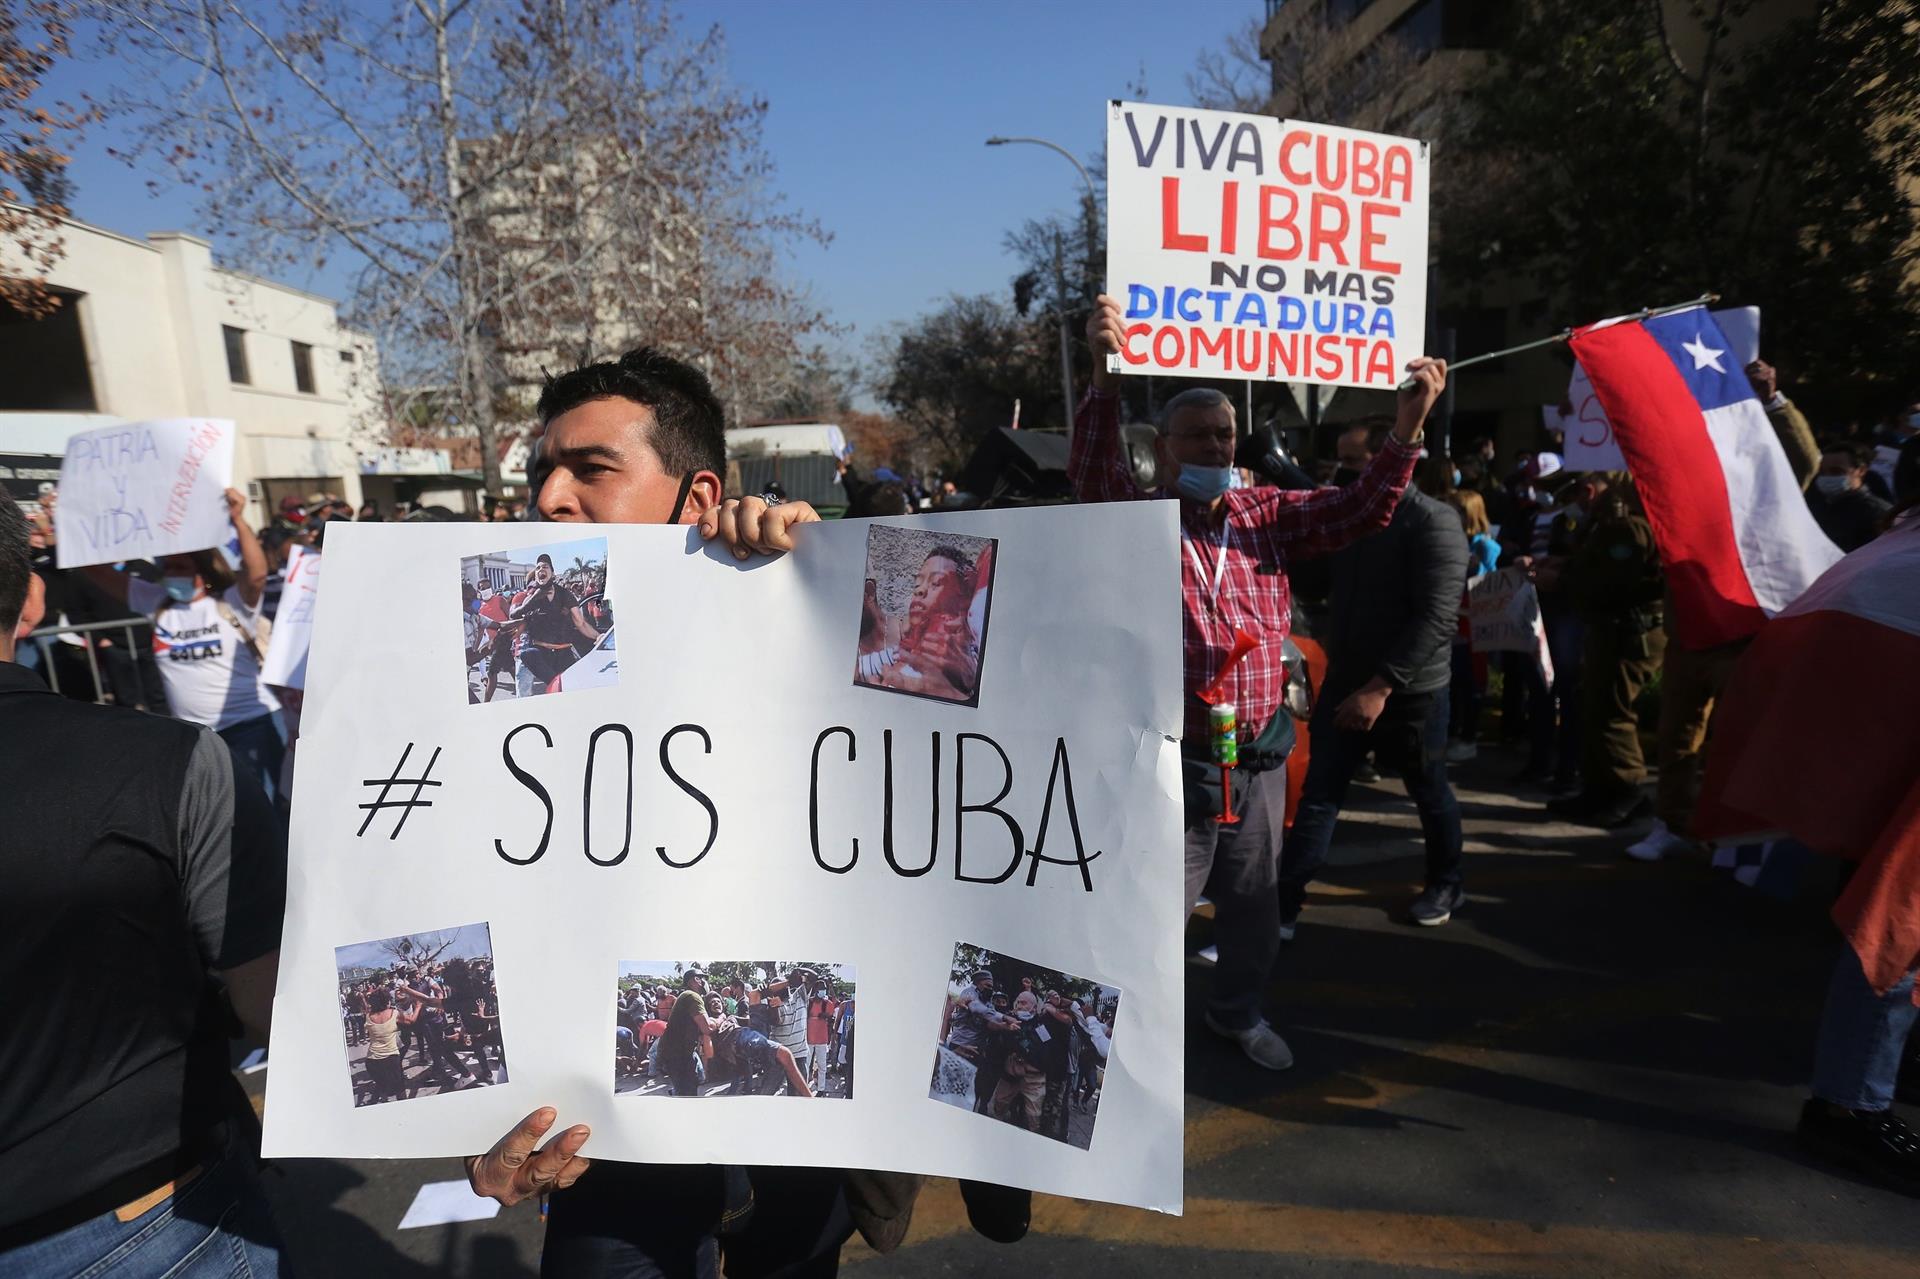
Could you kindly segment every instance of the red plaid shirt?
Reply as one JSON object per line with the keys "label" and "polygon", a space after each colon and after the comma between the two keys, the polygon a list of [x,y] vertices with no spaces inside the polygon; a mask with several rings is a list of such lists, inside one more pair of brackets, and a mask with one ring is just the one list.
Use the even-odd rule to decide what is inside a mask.
{"label": "red plaid shirt", "polygon": [[[1344,487],[1297,491],[1266,487],[1228,490],[1224,497],[1224,527],[1204,506],[1181,501],[1184,688],[1192,694],[1212,683],[1233,644],[1236,629],[1244,629],[1262,643],[1239,661],[1227,684],[1227,697],[1235,704],[1243,741],[1259,735],[1279,706],[1286,684],[1281,648],[1289,633],[1291,601],[1285,558],[1327,554],[1387,525],[1418,461],[1419,444],[1402,444],[1392,437],[1359,479]],[[1174,496],[1167,489],[1144,490],[1134,481],[1120,437],[1119,397],[1090,387],[1077,408],[1068,470],[1077,498],[1082,501],[1141,500]],[[1184,729],[1188,742],[1206,742],[1209,734],[1206,705],[1187,697]]]}

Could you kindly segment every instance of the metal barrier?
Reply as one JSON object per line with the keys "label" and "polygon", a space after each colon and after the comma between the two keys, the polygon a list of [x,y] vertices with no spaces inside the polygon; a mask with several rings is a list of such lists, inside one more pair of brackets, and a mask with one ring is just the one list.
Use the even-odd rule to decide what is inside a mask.
{"label": "metal barrier", "polygon": [[[151,625],[151,618],[135,617],[87,623],[52,623],[30,632],[27,639],[37,645],[46,677],[53,692],[62,693],[58,667],[53,659],[54,647],[64,635],[119,631],[126,636],[126,653],[136,664],[136,686],[141,684],[137,674],[137,665],[142,649],[134,637],[135,628]],[[81,647],[86,654],[94,689],[94,702],[114,705],[115,699],[103,682],[99,660],[94,644],[90,640]],[[134,704],[136,709],[148,710],[142,699]]]}

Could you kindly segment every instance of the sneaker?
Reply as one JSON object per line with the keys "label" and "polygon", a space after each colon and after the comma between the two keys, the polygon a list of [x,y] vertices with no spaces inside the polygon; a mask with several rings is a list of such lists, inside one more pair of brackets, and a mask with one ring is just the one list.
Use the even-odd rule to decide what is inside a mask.
{"label": "sneaker", "polygon": [[1283,1071],[1293,1067],[1294,1058],[1284,1039],[1264,1020],[1248,1029],[1231,1029],[1219,1023],[1210,1011],[1202,1016],[1208,1029],[1221,1036],[1236,1041],[1248,1058],[1256,1064],[1268,1070]]}
{"label": "sneaker", "polygon": [[1808,1152],[1848,1167],[1891,1188],[1920,1196],[1920,1134],[1891,1111],[1841,1110],[1813,1097],[1804,1104],[1797,1130],[1798,1143]]}
{"label": "sneaker", "polygon": [[1298,917],[1292,920],[1282,920],[1278,928],[1279,939],[1283,944],[1290,943],[1296,938]]}
{"label": "sneaker", "polygon": [[1561,820],[1583,824],[1589,816],[1601,808],[1606,802],[1599,796],[1583,790],[1573,794],[1555,796],[1546,803],[1545,808],[1548,814]]}
{"label": "sneaker", "polygon": [[1459,763],[1471,761],[1477,758],[1478,751],[1477,744],[1469,740],[1457,739],[1447,745],[1445,757],[1447,763]]}
{"label": "sneaker", "polygon": [[1627,857],[1646,862],[1659,862],[1665,855],[1683,852],[1692,846],[1692,841],[1672,831],[1663,820],[1656,818],[1648,834],[1624,850]]}
{"label": "sneaker", "polygon": [[1363,760],[1352,773],[1352,780],[1364,784],[1372,784],[1381,781],[1381,776],[1372,759]]}
{"label": "sneaker", "polygon": [[1465,901],[1463,890],[1457,885],[1429,886],[1414,900],[1409,909],[1409,916],[1415,924],[1427,927],[1445,925],[1453,914]]}
{"label": "sneaker", "polygon": [[1634,791],[1601,807],[1589,815],[1588,820],[1590,824],[1609,830],[1615,830],[1643,819],[1653,812],[1653,800],[1643,792]]}

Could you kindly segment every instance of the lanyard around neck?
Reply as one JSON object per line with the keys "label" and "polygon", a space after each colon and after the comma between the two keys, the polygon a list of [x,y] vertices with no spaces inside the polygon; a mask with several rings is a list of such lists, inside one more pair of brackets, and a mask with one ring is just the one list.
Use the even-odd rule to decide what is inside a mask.
{"label": "lanyard around neck", "polygon": [[[1223,580],[1228,551],[1227,527],[1223,526],[1221,530],[1221,541],[1208,596],[1209,604],[1216,604]],[[1183,546],[1201,581],[1207,580],[1206,566],[1197,549],[1193,538],[1183,529],[1181,534]]]}

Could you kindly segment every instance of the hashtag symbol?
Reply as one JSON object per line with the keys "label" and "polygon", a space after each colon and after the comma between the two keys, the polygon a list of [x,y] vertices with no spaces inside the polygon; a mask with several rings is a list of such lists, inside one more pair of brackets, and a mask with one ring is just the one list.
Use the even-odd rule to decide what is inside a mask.
{"label": "hashtag symbol", "polygon": [[[390,776],[384,779],[364,779],[362,785],[369,787],[377,786],[381,789],[377,800],[358,804],[367,814],[355,836],[364,836],[371,822],[380,811],[393,808],[401,810],[389,838],[397,839],[408,816],[414,808],[431,807],[433,802],[420,799],[423,787],[443,785],[440,781],[429,779],[442,748],[436,747],[420,777],[402,777],[413,746],[409,742]],[[413,786],[412,798],[408,799],[388,799],[392,788]]]}

